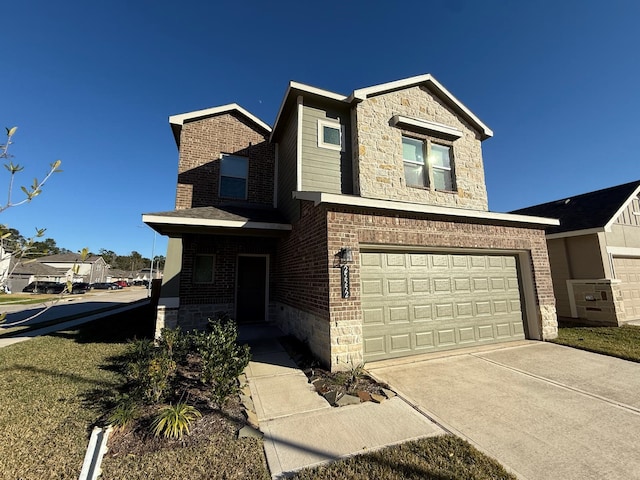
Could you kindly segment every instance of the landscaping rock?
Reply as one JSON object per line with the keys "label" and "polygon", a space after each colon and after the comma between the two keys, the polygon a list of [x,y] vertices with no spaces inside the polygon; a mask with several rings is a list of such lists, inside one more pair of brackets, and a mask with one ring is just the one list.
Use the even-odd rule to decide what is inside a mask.
{"label": "landscaping rock", "polygon": [[246,410],[245,413],[247,420],[250,425],[251,426],[255,428],[259,428],[259,421],[256,413],[250,410]]}
{"label": "landscaping rock", "polygon": [[338,392],[334,390],[331,390],[323,394],[323,396],[331,406],[336,404],[337,396]]}
{"label": "landscaping rock", "polygon": [[262,432],[256,429],[251,426],[247,425],[240,429],[238,433],[238,438],[257,438],[261,439],[263,436]]}
{"label": "landscaping rock", "polygon": [[240,395],[240,400],[243,406],[248,410],[255,411],[255,407],[252,398],[243,394]]}
{"label": "landscaping rock", "polygon": [[363,391],[358,391],[357,394],[361,402],[371,401],[372,400],[371,395],[369,392]]}
{"label": "landscaping rock", "polygon": [[383,395],[372,393],[371,395],[370,393],[371,399],[372,401],[379,404],[386,400],[388,398]]}
{"label": "landscaping rock", "polygon": [[323,394],[329,391],[330,389],[328,384],[325,380],[321,379],[317,379],[312,382],[312,384],[316,390],[317,391],[322,394]]}
{"label": "landscaping rock", "polygon": [[348,405],[360,404],[361,402],[360,398],[352,395],[345,394],[336,401],[336,406],[340,407]]}
{"label": "landscaping rock", "polygon": [[397,394],[391,390],[384,388],[382,388],[382,390],[385,396],[389,399],[394,397],[398,395]]}

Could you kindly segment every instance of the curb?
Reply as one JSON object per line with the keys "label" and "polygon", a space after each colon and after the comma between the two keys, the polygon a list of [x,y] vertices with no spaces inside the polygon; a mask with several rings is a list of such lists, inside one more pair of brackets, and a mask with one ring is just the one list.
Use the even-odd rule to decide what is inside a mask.
{"label": "curb", "polygon": [[112,430],[112,425],[105,428],[95,427],[94,428],[91,435],[79,478],[79,480],[94,480],[101,474],[101,465],[103,457],[107,451],[107,443],[109,435]]}

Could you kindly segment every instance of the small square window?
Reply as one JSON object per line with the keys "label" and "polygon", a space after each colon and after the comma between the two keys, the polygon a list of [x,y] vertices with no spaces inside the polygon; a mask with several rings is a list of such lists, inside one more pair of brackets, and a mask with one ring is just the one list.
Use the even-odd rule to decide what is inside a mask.
{"label": "small square window", "polygon": [[318,147],[341,151],[343,150],[342,145],[343,137],[341,124],[337,121],[326,119],[318,119]]}
{"label": "small square window", "polygon": [[198,254],[195,256],[194,267],[194,283],[214,283],[214,277],[215,255],[211,254]]}
{"label": "small square window", "polygon": [[239,199],[243,200],[247,198],[248,159],[245,157],[223,154],[222,153],[220,163],[220,183],[219,196],[224,198]]}

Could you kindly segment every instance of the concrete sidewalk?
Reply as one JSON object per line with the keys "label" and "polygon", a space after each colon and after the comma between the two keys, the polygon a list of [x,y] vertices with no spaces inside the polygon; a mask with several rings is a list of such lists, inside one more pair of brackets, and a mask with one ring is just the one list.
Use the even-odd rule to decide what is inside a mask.
{"label": "concrete sidewalk", "polygon": [[324,398],[317,394],[305,375],[296,365],[276,339],[283,333],[273,327],[241,328],[240,341],[250,343],[253,359],[245,370],[260,428],[264,435],[264,447],[270,471],[274,478],[293,471],[327,462],[346,456],[422,437],[438,435],[445,432],[397,396],[380,404],[369,402],[336,408],[330,406]]}

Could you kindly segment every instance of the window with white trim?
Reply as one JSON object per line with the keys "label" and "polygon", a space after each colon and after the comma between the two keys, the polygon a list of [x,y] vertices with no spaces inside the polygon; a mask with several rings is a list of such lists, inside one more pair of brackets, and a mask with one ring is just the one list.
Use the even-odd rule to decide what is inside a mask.
{"label": "window with white trim", "polygon": [[248,160],[247,157],[225,154],[221,154],[220,163],[220,181],[219,196],[226,198],[243,200],[247,198]]}
{"label": "window with white trim", "polygon": [[343,149],[342,144],[343,140],[342,127],[338,121],[327,119],[318,119],[318,147],[340,151]]}
{"label": "window with white trim", "polygon": [[193,273],[194,283],[214,283],[215,259],[215,254],[196,254],[194,261],[194,266]]}
{"label": "window with white trim", "polygon": [[452,163],[452,146],[436,143],[429,139],[424,140],[403,136],[402,141],[403,159],[406,185],[417,187],[432,187],[436,190],[443,191],[455,191]]}

